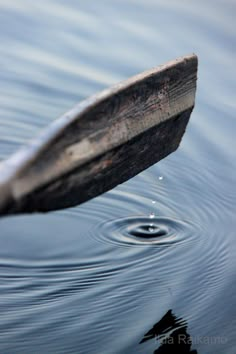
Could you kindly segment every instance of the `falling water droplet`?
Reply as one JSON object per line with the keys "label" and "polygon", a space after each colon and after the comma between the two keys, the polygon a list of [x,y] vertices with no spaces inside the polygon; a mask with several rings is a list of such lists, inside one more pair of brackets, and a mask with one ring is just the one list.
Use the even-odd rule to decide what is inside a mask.
{"label": "falling water droplet", "polygon": [[156,201],[152,200],[152,204],[156,204]]}
{"label": "falling water droplet", "polygon": [[163,180],[163,176],[159,176],[158,180],[159,178],[159,180]]}
{"label": "falling water droplet", "polygon": [[150,213],[149,218],[152,219],[156,216],[155,215],[152,211],[152,213]]}

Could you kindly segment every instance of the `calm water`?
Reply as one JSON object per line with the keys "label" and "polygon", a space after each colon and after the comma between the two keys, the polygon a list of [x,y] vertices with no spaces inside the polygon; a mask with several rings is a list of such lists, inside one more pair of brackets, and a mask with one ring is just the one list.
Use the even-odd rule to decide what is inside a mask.
{"label": "calm water", "polygon": [[[110,85],[144,70],[184,54],[195,52],[199,57],[199,75],[196,105],[180,148],[175,153],[114,190],[79,207],[49,214],[6,218],[0,220],[0,354],[72,353],[85,354],[129,354],[176,353],[178,348],[184,353],[215,354],[236,354],[236,300],[235,295],[236,213],[236,150],[235,135],[236,127],[235,16],[236,6],[234,0],[191,0],[142,0],[60,1],[0,0],[0,160],[7,157],[51,122],[79,101]],[[137,233],[156,233],[165,230],[160,237],[138,238]],[[185,342],[177,343],[179,333]]]}

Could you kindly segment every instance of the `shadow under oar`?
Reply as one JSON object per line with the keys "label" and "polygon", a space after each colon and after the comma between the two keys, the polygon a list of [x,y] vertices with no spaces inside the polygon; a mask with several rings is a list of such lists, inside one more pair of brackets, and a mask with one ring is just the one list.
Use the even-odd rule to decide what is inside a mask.
{"label": "shadow under oar", "polygon": [[161,319],[161,320],[154,325],[151,330],[148,331],[140,342],[140,344],[152,339],[158,340],[160,346],[155,350],[153,354],[159,354],[163,353],[170,354],[175,354],[179,353],[184,354],[190,353],[193,354],[197,354],[197,350],[191,350],[192,342],[190,335],[187,332],[187,322],[181,318],[177,318],[170,309]]}

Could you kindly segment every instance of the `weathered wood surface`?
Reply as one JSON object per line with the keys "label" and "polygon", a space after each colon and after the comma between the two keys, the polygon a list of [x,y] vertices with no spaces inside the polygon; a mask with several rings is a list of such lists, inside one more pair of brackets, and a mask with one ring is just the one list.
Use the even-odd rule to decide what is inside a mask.
{"label": "weathered wood surface", "polygon": [[35,212],[44,212],[74,206],[93,198],[111,189],[117,185],[129,179],[177,149],[183,135],[192,110],[194,106],[197,76],[197,55],[190,55],[175,60],[163,65],[140,74],[98,94],[80,103],[73,109],[52,123],[46,131],[28,145],[0,165],[0,215]]}

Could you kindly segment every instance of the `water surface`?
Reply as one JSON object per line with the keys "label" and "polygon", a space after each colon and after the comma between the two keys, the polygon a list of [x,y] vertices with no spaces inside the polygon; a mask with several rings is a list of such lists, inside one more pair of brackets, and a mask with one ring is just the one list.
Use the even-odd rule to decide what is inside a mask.
{"label": "water surface", "polygon": [[[79,101],[100,90],[144,70],[185,54],[195,52],[199,57],[198,87],[196,104],[185,135],[178,151],[124,184],[101,196],[79,207],[43,215],[10,217],[0,220],[0,352],[6,354],[59,353],[99,354],[176,353],[177,348],[185,353],[234,354],[236,349],[235,252],[236,153],[235,134],[236,127],[235,110],[235,2],[230,0],[203,1],[121,0],[91,2],[44,0],[37,2],[26,0],[0,0],[0,159],[6,158],[55,119]],[[181,334],[191,341],[179,348],[176,338]],[[173,338],[174,345],[167,343]]]}

